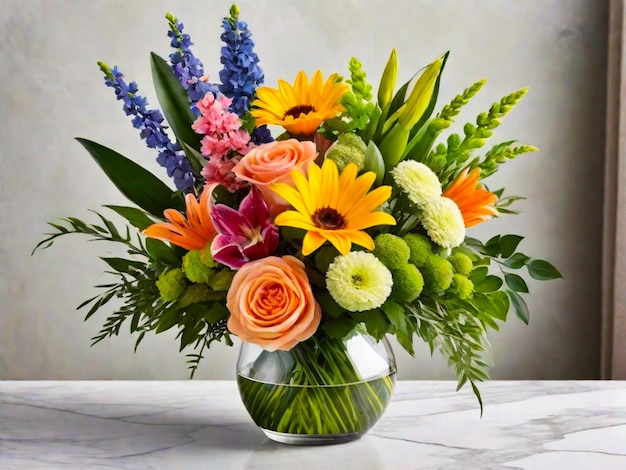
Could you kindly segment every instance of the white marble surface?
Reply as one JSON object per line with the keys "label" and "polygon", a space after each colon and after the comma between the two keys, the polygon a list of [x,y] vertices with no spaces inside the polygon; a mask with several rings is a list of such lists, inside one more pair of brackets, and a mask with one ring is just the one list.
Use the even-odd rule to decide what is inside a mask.
{"label": "white marble surface", "polygon": [[361,440],[336,446],[318,447],[293,447],[270,442],[252,423],[239,399],[235,383],[225,381],[146,382],[0,382],[0,469],[300,469],[481,469],[513,469],[626,470],[626,382],[491,382],[482,385],[485,413],[481,420],[476,402],[468,389],[457,393],[453,382],[398,382],[392,403],[379,423]]}

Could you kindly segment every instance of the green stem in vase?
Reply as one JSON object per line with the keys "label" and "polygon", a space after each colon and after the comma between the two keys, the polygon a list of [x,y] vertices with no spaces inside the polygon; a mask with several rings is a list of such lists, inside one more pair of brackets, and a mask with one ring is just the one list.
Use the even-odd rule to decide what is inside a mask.
{"label": "green stem in vase", "polygon": [[243,401],[250,414],[257,424],[264,429],[289,434],[331,435],[336,434],[365,433],[383,413],[390,399],[395,381],[395,370],[387,370],[379,376],[363,378],[355,364],[344,340],[314,337],[295,346],[291,351],[263,352],[249,365],[249,375],[239,374],[238,381]]}

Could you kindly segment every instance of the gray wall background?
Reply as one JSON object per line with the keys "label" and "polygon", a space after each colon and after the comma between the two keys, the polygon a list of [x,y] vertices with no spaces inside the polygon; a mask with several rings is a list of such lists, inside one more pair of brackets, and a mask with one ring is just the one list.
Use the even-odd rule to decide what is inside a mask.
{"label": "gray wall background", "polygon": [[[522,215],[505,217],[470,230],[470,235],[485,239],[497,232],[516,233],[528,237],[520,247],[527,254],[548,259],[560,268],[566,279],[547,283],[530,282],[531,325],[526,327],[512,315],[498,334],[491,334],[496,363],[491,376],[502,379],[557,379],[596,378],[599,372],[600,260],[605,90],[607,2],[596,0],[507,0],[263,1],[241,0],[241,18],[250,24],[268,84],[274,86],[280,77],[292,82],[298,70],[347,73],[347,62],[353,54],[361,60],[373,84],[377,83],[392,46],[398,48],[401,81],[446,50],[452,50],[441,89],[441,105],[479,78],[491,79],[484,90],[465,110],[458,122],[470,121],[502,96],[527,85],[531,92],[498,130],[492,143],[513,139],[538,146],[542,152],[523,156],[486,181],[492,189],[506,186],[509,193],[528,197],[518,205]],[[194,51],[214,78],[219,70],[220,22],[231,4],[225,1],[154,1],[0,0],[0,179],[0,379],[186,379],[185,357],[179,354],[174,331],[146,338],[137,353],[133,354],[134,339],[126,333],[90,349],[90,339],[99,329],[105,312],[85,323],[75,306],[96,291],[91,286],[108,281],[98,257],[118,254],[117,248],[76,236],[64,238],[51,249],[29,256],[54,217],[74,216],[95,221],[87,208],[126,203],[73,137],[88,137],[135,159],[161,177],[167,178],[126,118],[111,89],[104,87],[96,60],[119,65],[128,81],[135,80],[152,105],[158,105],[150,78],[149,53],[169,54],[165,12],[170,11],[182,19],[195,44]],[[426,347],[418,347],[414,360],[396,346],[401,379],[453,378],[441,357],[431,358]],[[237,349],[218,346],[209,352],[199,372],[199,378],[233,378]]]}

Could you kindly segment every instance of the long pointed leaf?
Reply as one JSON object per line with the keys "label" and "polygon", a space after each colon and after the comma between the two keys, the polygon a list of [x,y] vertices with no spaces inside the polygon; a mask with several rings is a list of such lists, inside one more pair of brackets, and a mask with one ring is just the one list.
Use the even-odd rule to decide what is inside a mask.
{"label": "long pointed leaf", "polygon": [[173,208],[184,211],[184,201],[179,197],[158,178],[151,173],[132,161],[111,149],[92,141],[81,138],[75,139],[87,150],[112,182],[120,191],[126,197],[132,202],[149,213],[159,218],[163,218],[163,211],[168,208]]}
{"label": "long pointed leaf", "polygon": [[199,151],[201,136],[195,133],[191,127],[195,117],[190,109],[190,102],[184,89],[181,84],[172,71],[166,61],[155,53],[151,53],[151,58],[152,74],[155,90],[164,115],[179,143],[185,143]]}

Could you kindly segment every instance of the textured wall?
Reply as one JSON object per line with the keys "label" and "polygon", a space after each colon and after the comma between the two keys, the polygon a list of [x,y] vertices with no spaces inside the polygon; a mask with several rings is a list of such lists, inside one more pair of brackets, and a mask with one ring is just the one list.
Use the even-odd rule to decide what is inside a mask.
{"label": "textured wall", "polygon": [[[491,338],[496,357],[495,378],[542,379],[593,378],[598,374],[600,308],[599,288],[607,7],[600,0],[343,1],[321,0],[305,2],[241,0],[242,18],[250,23],[269,85],[280,77],[291,81],[298,70],[345,71],[350,56],[358,56],[375,84],[392,47],[397,47],[403,80],[448,48],[452,51],[442,86],[441,105],[478,78],[489,77],[488,86],[463,113],[461,122],[468,121],[506,93],[530,85],[530,94],[499,129],[493,142],[514,139],[540,147],[541,153],[528,155],[507,166],[488,181],[492,189],[506,185],[510,193],[528,196],[518,206],[524,212],[473,229],[471,234],[485,239],[497,231],[527,236],[521,247],[527,254],[550,259],[560,268],[566,279],[548,283],[531,282],[532,295],[527,300],[533,316],[529,328],[514,318]],[[77,237],[63,239],[51,250],[29,254],[46,229],[45,221],[69,215],[90,219],[87,209],[124,201],[73,137],[91,138],[132,157],[166,178],[123,114],[110,89],[104,86],[95,61],[101,59],[120,66],[129,81],[135,79],[152,104],[156,104],[149,69],[149,51],[169,54],[164,13],[169,10],[184,20],[207,70],[215,76],[219,70],[220,20],[228,11],[229,2],[152,1],[0,0],[0,158],[0,379],[170,379],[187,377],[183,356],[178,354],[173,332],[145,339],[137,354],[133,354],[134,339],[124,331],[120,337],[91,348],[89,338],[99,330],[101,316],[84,323],[74,306],[95,292],[92,286],[107,281],[97,256],[111,256],[118,249]],[[401,378],[432,378],[453,377],[440,358],[431,359],[425,346],[413,360],[397,347]],[[202,378],[232,378],[237,350],[218,346],[209,353],[198,375]]]}

